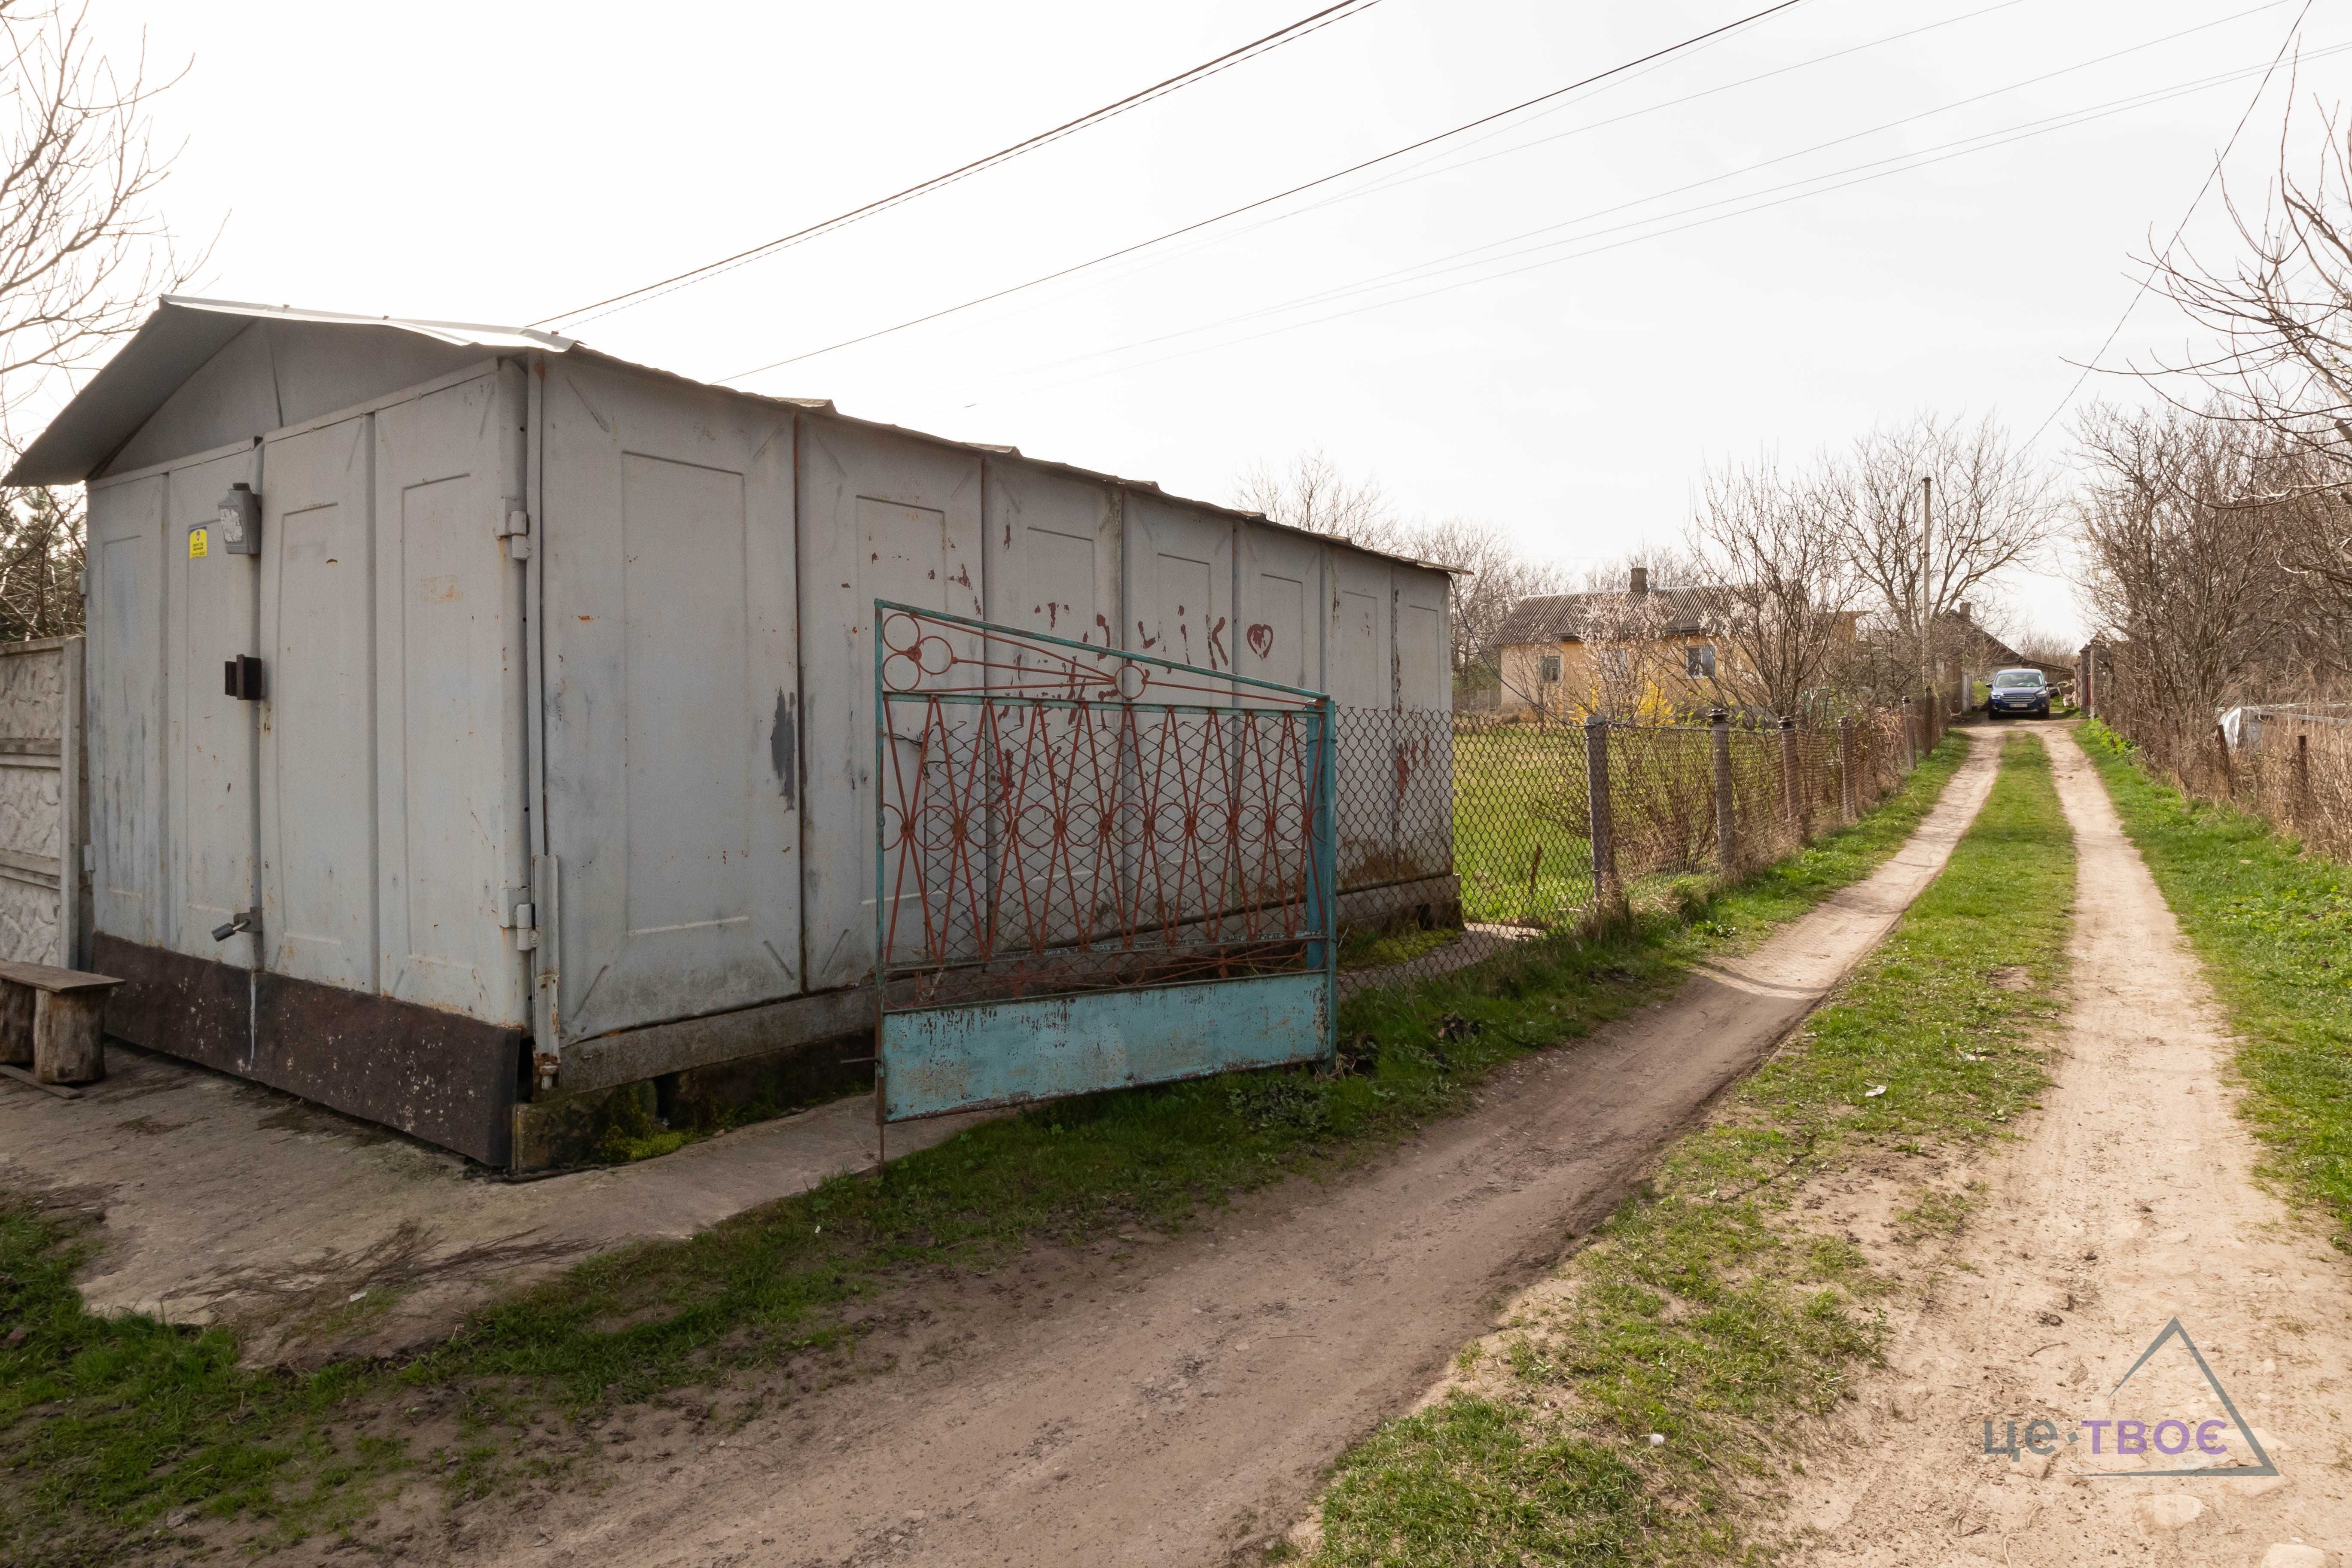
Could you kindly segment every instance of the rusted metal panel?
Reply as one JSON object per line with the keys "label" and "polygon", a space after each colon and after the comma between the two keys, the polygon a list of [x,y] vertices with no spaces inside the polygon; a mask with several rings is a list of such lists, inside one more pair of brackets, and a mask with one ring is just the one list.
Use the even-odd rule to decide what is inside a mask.
{"label": "rusted metal panel", "polygon": [[1318,972],[1104,992],[885,1014],[882,1023],[883,1077],[878,1089],[884,1119],[897,1121],[1322,1058],[1330,1024],[1331,982]]}
{"label": "rusted metal panel", "polygon": [[807,988],[828,989],[864,983],[873,974],[876,931],[874,603],[885,599],[977,618],[984,612],[983,482],[980,456],[812,416],[803,420],[800,482],[803,690],[806,714],[803,894]]}
{"label": "rusted metal panel", "polygon": [[521,505],[522,377],[509,366],[380,410],[373,417],[373,530],[379,892],[378,970],[385,994],[512,1027],[528,1022],[524,958],[515,946],[514,903],[529,900],[524,819],[521,573],[502,539],[509,510]]}
{"label": "rusted metal panel", "polygon": [[1387,562],[1335,547],[1328,552],[1330,594],[1326,643],[1328,682],[1334,700],[1341,708],[1340,765],[1349,781],[1340,799],[1339,879],[1343,889],[1388,883],[1411,873],[1397,853],[1397,801],[1394,781],[1397,734],[1393,656],[1394,591]]}
{"label": "rusted metal panel", "polygon": [[1318,610],[1325,593],[1327,546],[1292,534],[1244,522],[1239,529],[1239,563],[1236,619],[1240,629],[1233,649],[1241,674],[1308,689],[1325,689],[1324,645],[1328,618]]}
{"label": "rusted metal panel", "polygon": [[378,984],[377,710],[372,416],[362,416],[265,444],[261,574],[261,637],[266,699],[259,749],[264,967],[281,974],[371,993]]}
{"label": "rusted metal panel", "polygon": [[1213,672],[1232,672],[1235,668],[1236,628],[1234,601],[1234,519],[1153,495],[1131,492],[1127,499],[1126,557],[1128,616],[1123,640],[1125,648]]}
{"label": "rusted metal panel", "polygon": [[1391,568],[1395,595],[1396,699],[1400,712],[1395,741],[1395,766],[1397,873],[1402,877],[1442,877],[1454,869],[1453,778],[1454,760],[1452,726],[1442,716],[1451,710],[1450,582],[1444,574],[1398,564]]}
{"label": "rusted metal panel", "polygon": [[167,886],[163,837],[164,670],[165,477],[155,474],[114,484],[93,484],[89,490],[88,615],[90,665],[88,701],[92,775],[93,921],[96,931],[147,944],[161,941]]}
{"label": "rusted metal panel", "polygon": [[574,1043],[563,1051],[560,1089],[566,1094],[612,1088],[660,1076],[829,1041],[849,1041],[849,1047],[835,1052],[836,1059],[869,1058],[876,1005],[871,987],[862,988],[796,997],[711,1016],[653,1025]]}
{"label": "rusted metal panel", "polygon": [[512,1117],[529,1053],[525,1031],[404,1002],[264,972],[257,980],[254,1053],[247,1076],[354,1116],[382,1123],[499,1168],[510,1163]]}
{"label": "rusted metal panel", "polygon": [[559,863],[560,1024],[564,1040],[781,998],[801,990],[800,889],[801,678],[796,643],[793,418],[773,405],[602,368],[550,363],[543,402],[542,637],[548,850]]}
{"label": "rusted metal panel", "polygon": [[250,1077],[252,977],[248,970],[124,940],[101,931],[93,936],[89,961],[95,972],[122,978],[124,984],[108,995],[105,1016],[106,1032],[131,1043],[236,1075]]}
{"label": "rusted metal panel", "polygon": [[251,969],[256,962],[254,937],[247,931],[215,942],[212,931],[258,904],[257,760],[258,704],[226,696],[221,673],[226,659],[257,653],[258,557],[225,552],[210,542],[221,500],[235,482],[261,489],[258,449],[249,446],[175,468],[165,474],[165,607],[168,647],[169,760],[164,777],[173,876],[168,918],[159,934],[163,944],[188,955]]}
{"label": "rusted metal panel", "polygon": [[1102,647],[1118,647],[1122,611],[1121,572],[1123,528],[1119,493],[1115,487],[1063,476],[1016,459],[990,458],[985,475],[984,619]]}

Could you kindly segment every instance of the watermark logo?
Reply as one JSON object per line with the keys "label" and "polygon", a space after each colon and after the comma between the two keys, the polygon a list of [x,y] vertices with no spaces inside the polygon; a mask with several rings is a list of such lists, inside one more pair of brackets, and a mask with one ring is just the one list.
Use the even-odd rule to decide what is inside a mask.
{"label": "watermark logo", "polygon": [[2175,1315],[2110,1391],[2109,1406],[2168,1343],[2177,1339],[2222,1415],[2180,1405],[2154,1418],[2082,1417],[2067,1432],[2048,1417],[2028,1422],[2021,1439],[2017,1420],[2007,1421],[2004,1441],[1996,1441],[1993,1419],[1983,1422],[1983,1452],[2007,1455],[2015,1463],[2029,1454],[2051,1458],[2063,1447],[2089,1442],[2088,1456],[2156,1456],[2219,1458],[2231,1457],[2232,1432],[2254,1462],[2216,1466],[2194,1461],[2180,1468],[2119,1468],[2076,1472],[2091,1478],[2115,1477],[2130,1479],[2212,1477],[2244,1479],[2278,1476],[2279,1471],[2179,1318]]}

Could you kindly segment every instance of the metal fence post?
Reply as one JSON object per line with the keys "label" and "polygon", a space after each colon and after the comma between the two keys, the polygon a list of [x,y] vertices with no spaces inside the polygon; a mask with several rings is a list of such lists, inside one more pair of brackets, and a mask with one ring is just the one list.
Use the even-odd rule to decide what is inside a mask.
{"label": "metal fence post", "polygon": [[1718,867],[1727,877],[1735,873],[1738,866],[1735,811],[1728,713],[1721,707],[1711,710]]}
{"label": "metal fence post", "polygon": [[1849,715],[1839,718],[1839,762],[1841,780],[1841,799],[1843,820],[1853,822],[1857,816],[1857,793],[1854,778],[1853,758],[1853,721]]}
{"label": "metal fence post", "polygon": [[1916,766],[1920,749],[1920,726],[1924,723],[1927,710],[1908,696],[1903,700],[1903,725],[1906,752],[1906,771]]}
{"label": "metal fence post", "polygon": [[1783,716],[1779,722],[1784,807],[1788,819],[1801,843],[1809,837],[1802,803],[1800,758],[1794,718]]}
{"label": "metal fence post", "polygon": [[1608,908],[1615,900],[1616,877],[1608,751],[1608,720],[1596,712],[1586,719],[1588,776],[1589,826],[1597,910]]}

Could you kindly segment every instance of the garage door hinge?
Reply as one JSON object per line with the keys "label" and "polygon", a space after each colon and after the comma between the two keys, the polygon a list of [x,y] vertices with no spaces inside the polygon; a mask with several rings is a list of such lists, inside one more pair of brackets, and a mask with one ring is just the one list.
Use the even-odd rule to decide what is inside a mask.
{"label": "garage door hinge", "polygon": [[531,553],[532,546],[530,530],[530,519],[529,512],[519,506],[510,505],[504,511],[499,535],[506,543],[509,558],[518,561],[528,559]]}
{"label": "garage door hinge", "polygon": [[516,931],[518,951],[527,951],[536,948],[538,942],[534,907],[529,889],[510,886],[504,889],[500,903],[500,926]]}

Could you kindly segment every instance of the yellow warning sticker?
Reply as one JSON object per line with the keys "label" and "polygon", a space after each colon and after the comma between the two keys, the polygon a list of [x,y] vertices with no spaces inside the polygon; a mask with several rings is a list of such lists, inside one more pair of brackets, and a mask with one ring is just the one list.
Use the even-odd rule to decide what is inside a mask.
{"label": "yellow warning sticker", "polygon": [[188,535],[188,559],[205,558],[207,554],[208,531],[201,526],[191,530]]}

